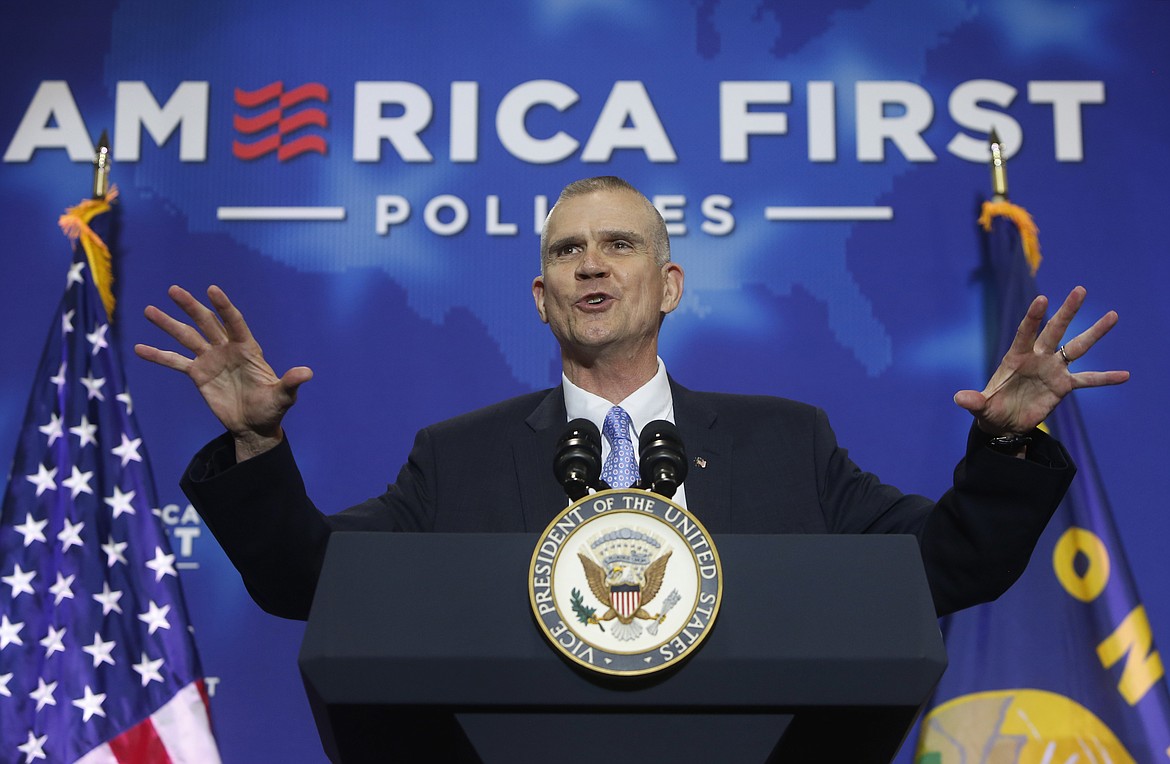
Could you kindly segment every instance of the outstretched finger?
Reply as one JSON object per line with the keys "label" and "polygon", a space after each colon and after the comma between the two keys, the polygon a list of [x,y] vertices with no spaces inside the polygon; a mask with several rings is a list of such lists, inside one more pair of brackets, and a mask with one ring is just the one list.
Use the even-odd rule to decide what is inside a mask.
{"label": "outstretched finger", "polygon": [[1079,372],[1072,374],[1073,385],[1076,389],[1107,386],[1122,384],[1130,379],[1130,372],[1122,370],[1099,372],[1093,371]]}
{"label": "outstretched finger", "polygon": [[1082,286],[1077,286],[1071,291],[1055,314],[1048,322],[1041,333],[1035,347],[1042,352],[1056,352],[1068,327],[1083,304],[1087,292]]}
{"label": "outstretched finger", "polygon": [[1118,323],[1118,314],[1114,311],[1109,311],[1099,319],[1090,327],[1065,344],[1065,353],[1070,363],[1082,357],[1103,337]]}
{"label": "outstretched finger", "polygon": [[1009,350],[1009,354],[1031,353],[1042,321],[1047,309],[1048,301],[1045,296],[1039,295],[1033,300],[1018,327],[1015,337]]}
{"label": "outstretched finger", "polygon": [[177,285],[172,285],[168,290],[168,295],[191,319],[203,334],[209,343],[214,345],[226,343],[227,337],[221,322],[214,313],[200,302],[188,291]]}
{"label": "outstretched finger", "polygon": [[186,374],[192,360],[172,351],[167,351],[143,344],[135,344],[134,349],[135,354],[145,360]]}
{"label": "outstretched finger", "polygon": [[223,327],[229,340],[239,342],[253,342],[254,338],[242,314],[234,305],[223,290],[214,284],[208,288],[208,298],[222,321]]}
{"label": "outstretched finger", "polygon": [[203,351],[208,345],[206,339],[197,331],[189,325],[179,321],[160,309],[152,305],[148,305],[144,311],[145,317],[153,324],[178,341],[181,345],[197,355]]}

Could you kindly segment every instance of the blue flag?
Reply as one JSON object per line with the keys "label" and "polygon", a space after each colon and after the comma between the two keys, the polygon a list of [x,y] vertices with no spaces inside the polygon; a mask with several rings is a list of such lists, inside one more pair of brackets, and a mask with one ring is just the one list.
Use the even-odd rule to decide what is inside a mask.
{"label": "blue flag", "polygon": [[146,453],[137,427],[118,349],[110,335],[109,252],[101,237],[110,217],[108,200],[93,200],[69,211],[61,223],[80,239],[36,374],[0,513],[0,762],[218,762],[199,664],[170,547],[162,525]]}
{"label": "blue flag", "polygon": [[[1161,657],[1154,646],[1149,621],[1133,583],[1075,400],[1067,397],[1050,416],[1045,426],[1065,445],[1080,471],[1042,538],[1023,577],[999,600],[945,618],[943,627],[950,663],[921,726],[916,764],[979,764],[1027,762],[1050,764],[1116,764],[1165,762],[1170,754],[1170,711]],[[1024,210],[1003,201],[984,205],[988,271],[998,303],[998,342],[994,365],[1010,346],[1019,322],[1037,293],[1034,275],[1040,261],[1033,222]]]}

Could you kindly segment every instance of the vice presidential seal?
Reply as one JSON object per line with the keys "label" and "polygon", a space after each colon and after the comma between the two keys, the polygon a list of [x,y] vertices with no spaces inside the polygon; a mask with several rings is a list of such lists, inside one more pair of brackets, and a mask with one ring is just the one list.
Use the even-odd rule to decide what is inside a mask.
{"label": "vice presidential seal", "polygon": [[556,517],[542,533],[532,557],[529,576],[530,602],[540,627],[552,644],[569,659],[591,670],[611,675],[640,675],[662,670],[689,656],[707,636],[718,612],[722,593],[721,563],[711,537],[701,523],[682,507],[658,495],[637,488],[600,491],[574,503]]}

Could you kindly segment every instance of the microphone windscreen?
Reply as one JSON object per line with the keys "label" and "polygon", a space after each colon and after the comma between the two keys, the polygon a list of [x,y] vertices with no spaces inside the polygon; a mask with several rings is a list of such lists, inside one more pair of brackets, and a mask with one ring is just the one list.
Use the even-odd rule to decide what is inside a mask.
{"label": "microphone windscreen", "polygon": [[642,430],[639,437],[639,455],[643,454],[649,448],[655,445],[675,446],[679,452],[684,451],[681,435],[676,425],[666,420],[654,420],[646,425]]}
{"label": "microphone windscreen", "polygon": [[602,468],[601,457],[601,435],[596,425],[588,419],[580,418],[570,421],[558,439],[553,461],[553,471],[558,483],[562,485],[570,499],[575,501],[587,495],[589,487],[598,487]]}
{"label": "microphone windscreen", "polygon": [[558,441],[558,448],[571,440],[578,439],[583,439],[583,444],[601,451],[601,434],[597,426],[587,418],[576,418],[568,423]]}
{"label": "microphone windscreen", "polygon": [[639,437],[639,461],[645,485],[652,488],[654,483],[665,477],[676,485],[684,482],[688,469],[684,446],[681,435],[676,425],[666,420],[654,420],[646,425],[642,430]]}

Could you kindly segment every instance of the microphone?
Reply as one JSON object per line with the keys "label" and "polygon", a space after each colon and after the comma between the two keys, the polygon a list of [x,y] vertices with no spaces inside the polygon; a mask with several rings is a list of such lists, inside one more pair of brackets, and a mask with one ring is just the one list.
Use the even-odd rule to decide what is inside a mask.
{"label": "microphone", "polygon": [[649,423],[641,432],[639,440],[639,465],[641,477],[641,486],[669,499],[673,497],[679,486],[685,479],[688,467],[683,443],[677,426],[665,420],[656,420]]}
{"label": "microphone", "polygon": [[590,487],[598,487],[602,468],[601,455],[601,435],[596,425],[584,418],[578,418],[570,421],[558,440],[553,465],[554,475],[572,501],[576,501],[587,495]]}

